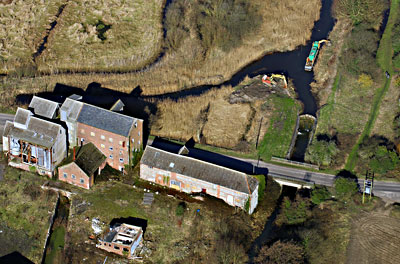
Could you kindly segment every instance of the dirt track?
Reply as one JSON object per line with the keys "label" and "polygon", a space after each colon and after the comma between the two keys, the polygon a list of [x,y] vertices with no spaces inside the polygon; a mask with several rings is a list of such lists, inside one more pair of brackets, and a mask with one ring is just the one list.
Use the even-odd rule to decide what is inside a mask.
{"label": "dirt track", "polygon": [[365,213],[357,220],[353,224],[350,242],[347,253],[347,263],[351,264],[355,263],[359,264],[366,263],[400,263],[400,221],[397,219],[382,215]]}

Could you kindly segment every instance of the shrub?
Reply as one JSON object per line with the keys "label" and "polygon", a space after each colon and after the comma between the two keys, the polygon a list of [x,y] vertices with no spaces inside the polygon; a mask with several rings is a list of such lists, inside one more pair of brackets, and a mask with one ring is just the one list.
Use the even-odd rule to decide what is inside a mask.
{"label": "shrub", "polygon": [[395,81],[395,85],[398,87],[400,87],[400,76],[398,76]]}
{"label": "shrub", "polygon": [[329,192],[325,186],[320,186],[322,187],[317,186],[319,187],[314,188],[311,194],[311,200],[314,204],[318,205],[330,198],[331,196],[330,192]]}
{"label": "shrub", "polygon": [[374,24],[378,21],[378,17],[382,14],[385,8],[385,1],[367,0],[338,0],[336,6],[335,10],[337,15],[348,18],[356,25],[363,23],[370,24]]}
{"label": "shrub", "polygon": [[179,203],[176,209],[176,215],[178,216],[182,216],[184,213],[186,209],[186,204],[184,202],[180,202],[182,203]]}
{"label": "shrub", "polygon": [[288,263],[294,264],[298,264],[305,263],[305,257],[304,248],[300,245],[292,241],[283,242],[279,240],[270,246],[266,245],[262,247],[256,259],[255,259],[257,264]]}
{"label": "shrub", "polygon": [[339,150],[337,147],[335,141],[315,140],[308,147],[305,156],[305,161],[310,162],[319,166],[327,166],[331,164],[335,156],[338,154]]}
{"label": "shrub", "polygon": [[379,146],[374,154],[371,158],[369,164],[370,168],[374,171],[378,173],[383,174],[391,170],[395,169],[395,168],[399,161],[399,157],[398,157],[396,152],[388,150],[385,146]]}
{"label": "shrub", "polygon": [[282,211],[281,217],[282,217],[280,221],[286,224],[291,225],[295,225],[303,223],[306,221],[310,214],[309,207],[309,200],[298,197],[297,197],[295,201],[292,202],[288,197],[285,197],[283,202]]}
{"label": "shrub", "polygon": [[[393,64],[395,68],[399,68],[400,70],[400,53],[394,58],[393,63]],[[398,86],[400,83],[400,81],[398,81],[399,77],[398,76],[397,83],[399,83]]]}
{"label": "shrub", "polygon": [[373,81],[370,75],[362,73],[362,75],[361,73],[358,79],[358,82],[361,86],[363,88],[368,88],[372,86],[373,82]]}
{"label": "shrub", "polygon": [[348,199],[358,192],[358,184],[352,179],[342,177],[338,177],[335,181],[335,192],[338,199],[342,200],[346,200]]}
{"label": "shrub", "polygon": [[255,177],[257,178],[259,182],[258,193],[258,200],[259,202],[263,199],[266,185],[266,176],[264,175],[256,175]]}

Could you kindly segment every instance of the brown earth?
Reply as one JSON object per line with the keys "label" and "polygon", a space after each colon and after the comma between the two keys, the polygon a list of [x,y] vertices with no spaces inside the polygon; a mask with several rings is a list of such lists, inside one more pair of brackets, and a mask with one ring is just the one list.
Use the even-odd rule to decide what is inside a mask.
{"label": "brown earth", "polygon": [[347,263],[351,264],[356,263],[360,264],[369,263],[400,263],[400,220],[385,215],[381,213],[367,213],[363,212],[353,223],[351,237],[347,253]]}

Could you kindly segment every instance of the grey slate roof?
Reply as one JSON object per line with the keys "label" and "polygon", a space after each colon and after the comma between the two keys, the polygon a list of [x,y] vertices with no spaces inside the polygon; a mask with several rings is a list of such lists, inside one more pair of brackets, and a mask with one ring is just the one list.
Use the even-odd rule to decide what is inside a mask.
{"label": "grey slate roof", "polygon": [[172,153],[149,146],[147,146],[141,160],[141,164],[168,171],[174,172],[204,181],[223,186],[230,189],[249,194],[249,187],[251,193],[255,190],[258,185],[258,180],[244,173],[220,166],[199,160],[193,158]]}
{"label": "grey slate roof", "polygon": [[94,127],[108,131],[123,136],[128,137],[131,129],[136,119],[128,116],[113,112],[109,110],[103,109],[92,105],[84,104],[77,120],[78,122]]}
{"label": "grey slate roof", "polygon": [[32,108],[34,113],[39,116],[45,117],[50,119],[55,118],[56,112],[59,106],[57,102],[52,101],[42,98],[35,96],[34,96],[31,101],[28,108]]}
{"label": "grey slate roof", "polygon": [[6,123],[3,136],[11,136],[17,139],[20,139],[27,142],[48,148],[52,147],[54,145],[59,132],[62,127],[60,125],[43,120],[35,117],[31,117],[28,124],[27,129],[23,129],[15,127],[11,122]]}
{"label": "grey slate roof", "polygon": [[79,151],[79,152],[75,161],[76,164],[89,176],[91,176],[102,164],[106,159],[106,156],[99,150],[97,148],[94,144],[90,143],[83,145]]}
{"label": "grey slate roof", "polygon": [[[83,104],[84,103],[68,98],[67,98],[62,105],[60,111],[62,112],[66,112],[66,116],[68,119],[76,121],[82,108]],[[61,120],[63,121],[67,121],[65,120],[64,119],[62,113],[61,116]]]}

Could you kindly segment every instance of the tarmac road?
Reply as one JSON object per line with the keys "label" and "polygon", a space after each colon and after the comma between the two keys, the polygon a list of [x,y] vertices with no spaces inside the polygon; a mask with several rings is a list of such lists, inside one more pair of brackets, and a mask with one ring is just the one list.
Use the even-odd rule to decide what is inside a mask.
{"label": "tarmac road", "polygon": [[[0,136],[2,136],[5,124],[7,120],[12,121],[14,119],[14,115],[10,114],[8,114],[0,113]],[[0,140],[1,142],[1,138]]]}
{"label": "tarmac road", "polygon": [[[257,168],[262,169],[268,169],[268,175],[277,178],[313,183],[318,185],[333,186],[335,175],[309,171],[297,168],[287,167],[260,161]],[[373,192],[377,197],[387,198],[400,203],[400,183],[396,182],[392,182],[374,181]],[[13,121],[14,115],[8,114],[4,114],[0,113],[0,134],[4,133],[3,132],[4,126],[7,120]],[[225,156],[229,158],[243,161],[243,162],[252,164],[253,166],[257,166],[257,160],[243,159],[232,157]],[[364,183],[364,179],[359,179],[358,182],[361,188]],[[217,154],[218,155],[223,157],[223,155]]]}

